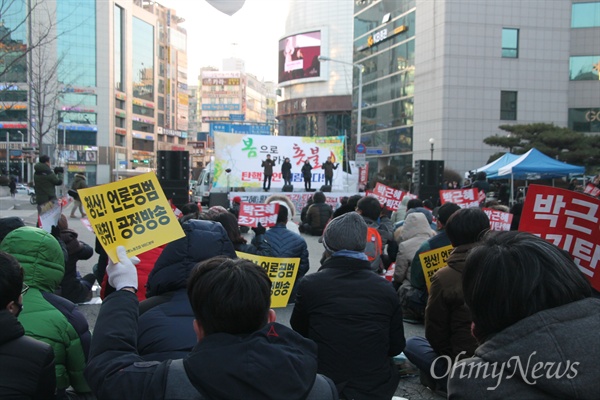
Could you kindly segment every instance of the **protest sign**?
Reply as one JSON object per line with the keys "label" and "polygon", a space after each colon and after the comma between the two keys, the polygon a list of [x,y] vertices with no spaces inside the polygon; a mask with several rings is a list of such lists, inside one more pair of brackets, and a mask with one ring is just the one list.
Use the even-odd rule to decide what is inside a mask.
{"label": "protest sign", "polygon": [[513,215],[507,212],[503,212],[501,211],[488,208],[482,208],[488,217],[490,221],[490,229],[497,231],[509,231],[512,223]]}
{"label": "protest sign", "polygon": [[447,246],[421,253],[419,255],[420,260],[426,282],[427,288],[429,290],[431,283],[431,277],[440,269],[447,265],[447,260],[449,256],[453,249],[452,245]]}
{"label": "protest sign", "polygon": [[586,276],[596,290],[600,290],[600,273],[596,272],[599,266],[600,258],[600,200],[581,193],[547,186],[535,185],[530,185],[528,191],[520,221],[519,230],[532,233],[545,239],[570,253],[578,267]]}
{"label": "protest sign", "polygon": [[39,216],[39,226],[44,230],[51,233],[52,226],[57,226],[59,220],[61,215],[62,208],[61,201],[57,202],[50,202],[45,203],[42,209],[42,212]]}
{"label": "protest sign", "polygon": [[279,258],[259,256],[241,252],[236,252],[238,257],[251,261],[264,269],[267,273],[272,283],[271,294],[271,308],[286,307],[292,290],[294,285],[300,260],[299,258]]}
{"label": "protest sign", "polygon": [[585,188],[584,193],[594,197],[600,197],[600,188],[599,188],[595,185],[591,183],[588,183]]}
{"label": "protest sign", "polygon": [[145,174],[104,185],[78,190],[83,205],[94,232],[110,258],[117,263],[116,247],[121,245],[126,248],[128,256],[133,256],[183,237],[184,233],[168,202],[154,173],[150,172]]}
{"label": "protest sign", "polygon": [[469,189],[447,190],[440,190],[440,196],[441,204],[448,202],[456,203],[459,207],[464,208],[478,207],[480,202],[477,189],[473,188]]}
{"label": "protest sign", "polygon": [[242,202],[240,205],[238,221],[239,226],[257,227],[259,223],[264,227],[271,227],[276,225],[277,216],[279,211],[279,204],[275,203],[265,204],[254,204]]}
{"label": "protest sign", "polygon": [[405,192],[399,189],[395,189],[383,184],[378,182],[375,187],[371,195],[377,198],[382,206],[392,211],[396,211],[400,205],[401,201],[405,194]]}

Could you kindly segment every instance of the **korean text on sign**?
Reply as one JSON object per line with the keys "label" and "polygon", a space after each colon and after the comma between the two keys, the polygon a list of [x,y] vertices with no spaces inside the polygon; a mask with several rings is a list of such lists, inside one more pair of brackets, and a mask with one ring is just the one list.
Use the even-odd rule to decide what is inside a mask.
{"label": "korean text on sign", "polygon": [[482,208],[488,217],[490,221],[490,229],[497,231],[509,231],[511,226],[513,215],[509,213],[496,210],[488,208]]}
{"label": "korean text on sign", "polygon": [[444,247],[421,253],[419,255],[420,260],[426,282],[427,288],[429,290],[431,283],[431,277],[440,269],[447,265],[447,260],[451,253],[453,249],[453,245],[449,245]]}
{"label": "korean text on sign", "polygon": [[177,239],[183,237],[184,233],[172,211],[170,206],[154,173],[149,173],[112,183],[85,189],[79,189],[79,194],[94,232],[110,258],[117,262],[116,247],[122,244],[126,249],[129,256],[133,256]]}
{"label": "korean text on sign", "polygon": [[477,189],[461,189],[459,190],[440,190],[440,199],[442,204],[449,202],[457,204],[459,207],[464,208],[479,207],[478,193]]}
{"label": "korean text on sign", "polygon": [[277,215],[279,211],[279,204],[274,203],[266,204],[255,204],[242,202],[240,205],[240,209],[239,213],[238,222],[239,226],[257,227],[259,223],[265,227],[271,227],[276,225]]}
{"label": "korean text on sign", "polygon": [[531,185],[528,191],[521,218],[519,230],[533,233],[547,240],[570,253],[580,269],[588,278],[595,289],[600,291],[600,273],[598,269],[600,262],[600,200],[581,193],[545,186]]}
{"label": "korean text on sign", "polygon": [[298,268],[300,262],[300,258],[279,258],[258,256],[241,252],[236,252],[238,257],[249,260],[263,268],[267,273],[272,283],[271,294],[271,308],[286,307],[292,290],[294,285]]}
{"label": "korean text on sign", "polygon": [[402,190],[392,188],[378,182],[376,186],[373,191],[373,195],[375,195],[383,206],[392,211],[396,211],[400,205],[401,201],[405,194]]}

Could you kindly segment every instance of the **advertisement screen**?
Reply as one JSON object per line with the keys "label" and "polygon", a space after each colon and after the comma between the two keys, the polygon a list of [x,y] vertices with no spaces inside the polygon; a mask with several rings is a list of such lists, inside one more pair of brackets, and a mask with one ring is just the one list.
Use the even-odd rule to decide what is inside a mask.
{"label": "advertisement screen", "polygon": [[294,80],[320,77],[320,63],[318,59],[321,53],[322,34],[321,31],[312,31],[289,36],[279,41],[279,84]]}

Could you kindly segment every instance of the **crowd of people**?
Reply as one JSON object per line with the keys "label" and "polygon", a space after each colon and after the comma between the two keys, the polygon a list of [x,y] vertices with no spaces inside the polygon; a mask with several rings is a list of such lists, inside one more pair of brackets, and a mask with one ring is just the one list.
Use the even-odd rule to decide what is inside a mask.
{"label": "crowd of people", "polygon": [[[0,398],[71,399],[391,399],[401,383],[394,357],[403,353],[418,369],[421,383],[440,395],[453,399],[508,398],[566,398],[595,399],[600,397],[600,385],[594,369],[600,350],[598,338],[600,299],[568,253],[534,235],[518,231],[492,232],[487,214],[478,207],[462,208],[450,202],[438,207],[417,199],[406,200],[394,214],[384,209],[375,197],[359,195],[344,198],[335,210],[326,204],[324,192],[316,192],[297,224],[296,209],[285,195],[271,195],[265,202],[279,204],[275,227],[254,227],[251,233],[242,234],[235,213],[240,202],[234,198],[230,210],[216,205],[203,212],[196,204],[185,205],[180,221],[184,237],[129,258],[124,247],[117,247],[118,260],[110,260],[98,242],[94,249],[99,260],[93,274],[79,276],[76,261],[94,256],[92,247],[80,241],[63,216],[51,232],[26,225],[17,217],[0,218]],[[264,268],[240,257],[240,253],[300,259],[290,301],[293,308],[289,327],[279,324],[271,303],[271,282]],[[102,286],[102,303],[92,336],[87,322],[75,304],[89,299],[91,286],[97,280]],[[427,285],[419,253],[452,245],[447,265],[436,272]],[[323,247],[318,272],[309,274],[309,251],[304,235],[317,235]],[[404,323],[424,323],[425,337],[405,337]],[[392,283],[382,276],[394,266]]]}

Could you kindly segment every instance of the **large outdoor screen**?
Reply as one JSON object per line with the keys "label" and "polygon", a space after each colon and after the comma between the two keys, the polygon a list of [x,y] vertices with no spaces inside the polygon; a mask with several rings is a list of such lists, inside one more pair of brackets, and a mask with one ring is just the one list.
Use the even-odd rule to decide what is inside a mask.
{"label": "large outdoor screen", "polygon": [[318,59],[321,53],[322,33],[319,29],[318,31],[305,32],[289,36],[280,40],[279,45],[279,84],[290,81],[302,79],[320,78],[320,63]]}

